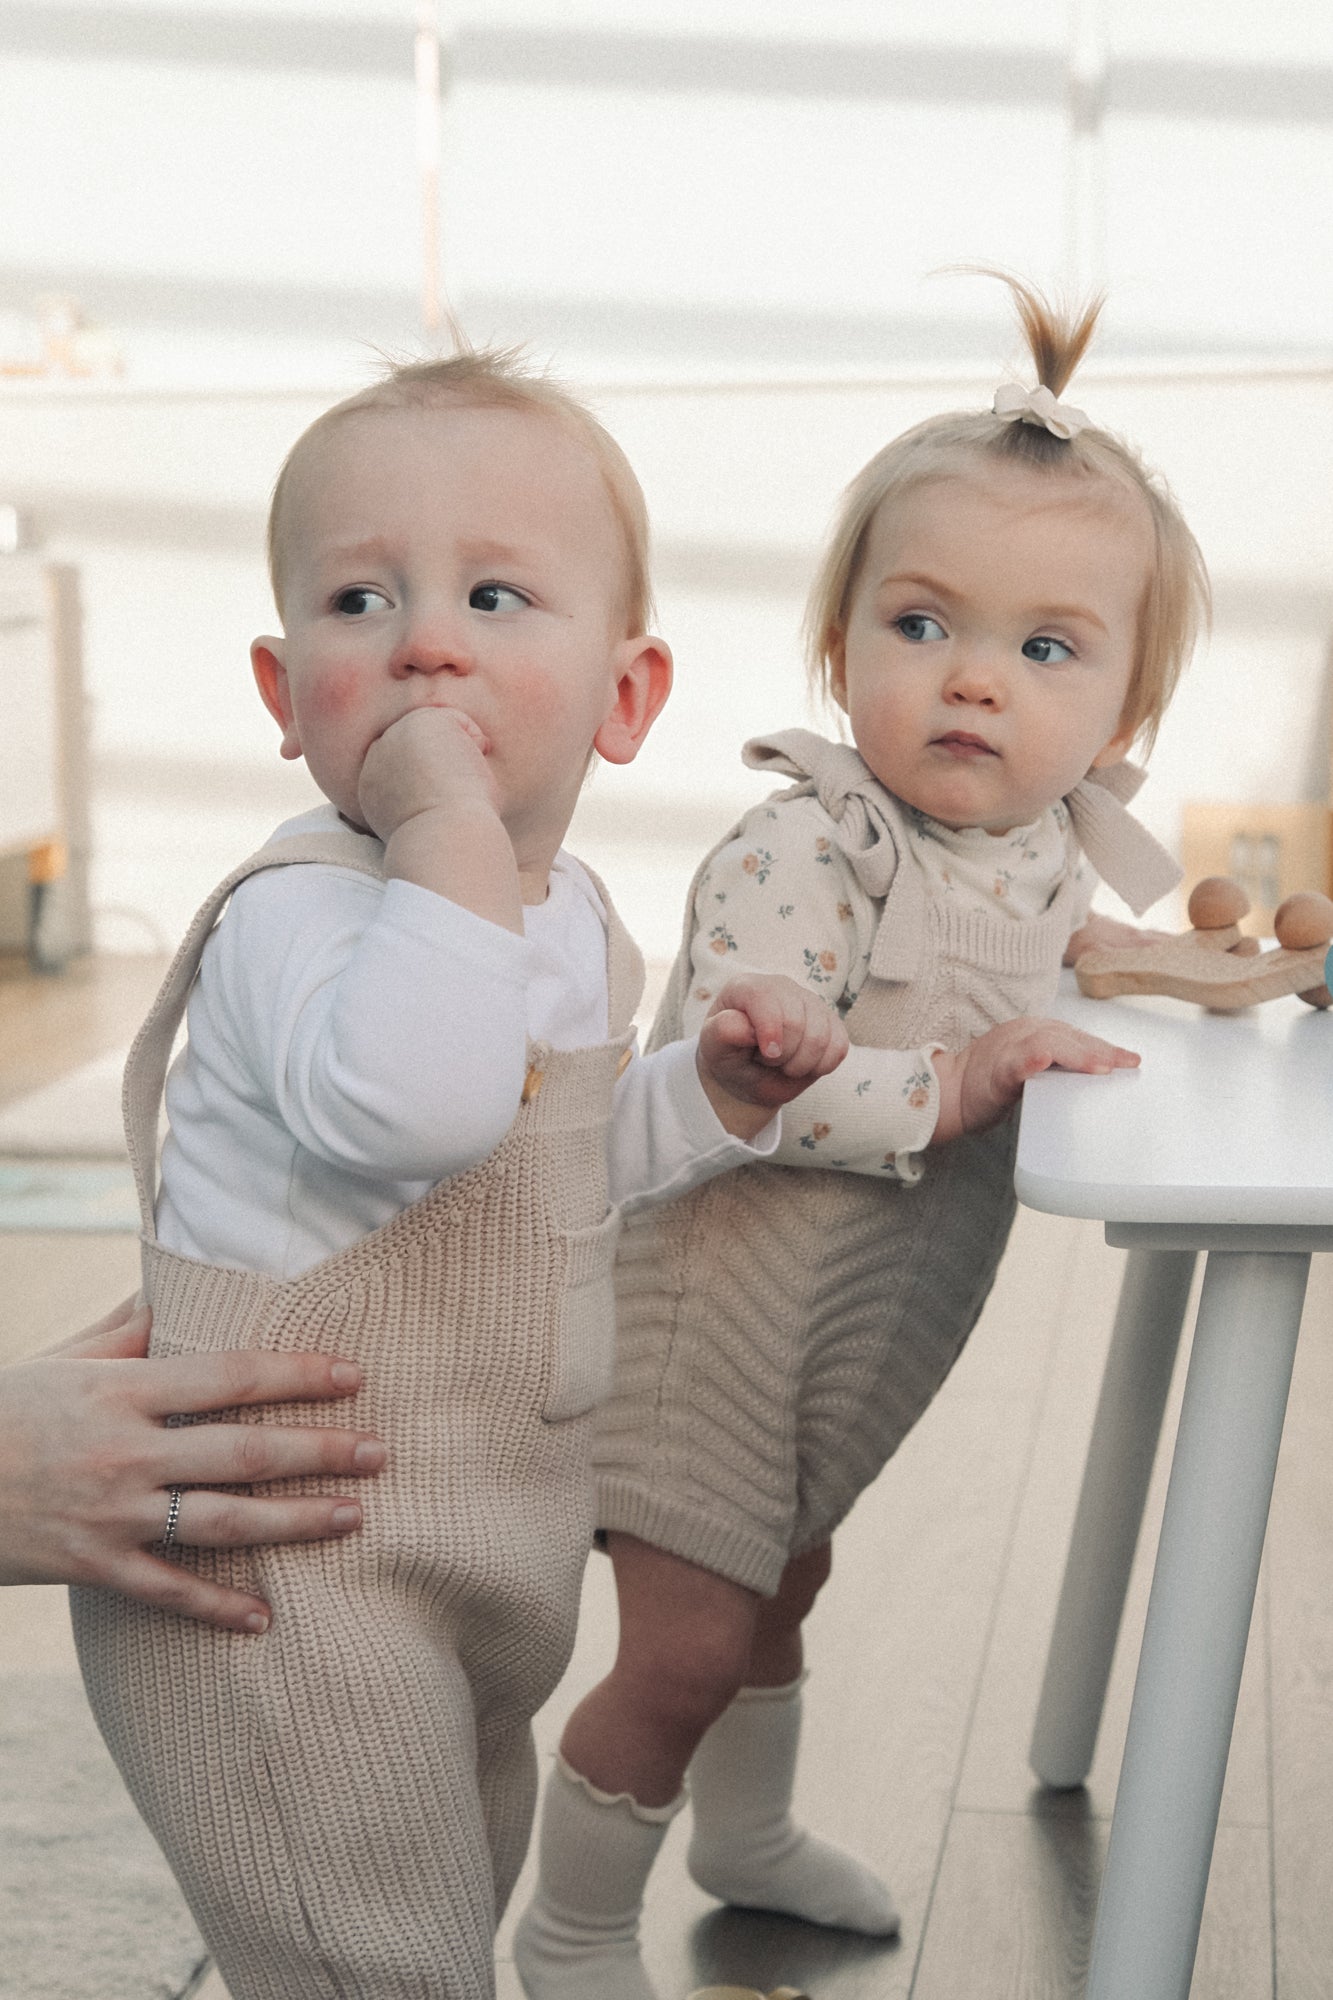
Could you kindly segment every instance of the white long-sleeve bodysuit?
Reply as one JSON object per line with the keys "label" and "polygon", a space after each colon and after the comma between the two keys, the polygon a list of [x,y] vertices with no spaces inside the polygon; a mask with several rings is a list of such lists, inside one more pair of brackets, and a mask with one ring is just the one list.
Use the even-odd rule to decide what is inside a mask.
{"label": "white long-sleeve bodysuit", "polygon": [[[161,1244],[191,1258],[288,1279],[381,1226],[443,1179],[466,1171],[491,1154],[512,1122],[532,1043],[569,1050],[602,1042],[607,1036],[606,915],[598,892],[579,862],[559,854],[546,903],[525,907],[523,938],[415,885],[325,865],[269,869],[242,882],[207,945],[188,1008],[188,1040],[170,1074],[156,1233]],[[751,1149],[723,1132],[698,1081],[693,1039],[628,1064],[617,1085],[607,1143],[609,1205],[623,1212],[686,1191],[721,1168],[769,1154],[777,1138],[777,1120]],[[340,821],[331,804],[284,823],[274,840],[334,830]]]}

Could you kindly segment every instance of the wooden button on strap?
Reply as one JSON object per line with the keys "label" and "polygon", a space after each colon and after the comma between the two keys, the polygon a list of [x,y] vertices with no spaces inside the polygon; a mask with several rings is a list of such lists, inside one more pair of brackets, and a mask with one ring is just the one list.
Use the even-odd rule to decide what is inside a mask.
{"label": "wooden button on strap", "polygon": [[526,1074],[521,1094],[521,1102],[525,1105],[533,1103],[541,1090],[544,1081],[545,1071],[535,1064],[530,1066]]}

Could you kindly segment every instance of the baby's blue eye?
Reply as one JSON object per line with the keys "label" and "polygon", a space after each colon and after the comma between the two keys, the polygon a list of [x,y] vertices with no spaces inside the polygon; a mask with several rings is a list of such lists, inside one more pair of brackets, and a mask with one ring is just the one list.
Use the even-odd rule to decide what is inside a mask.
{"label": "baby's blue eye", "polygon": [[334,608],[341,614],[354,618],[361,617],[377,606],[388,606],[388,600],[383,593],[368,587],[353,587],[340,592],[334,599]]}
{"label": "baby's blue eye", "polygon": [[945,639],[946,635],[938,621],[924,614],[905,614],[894,621],[895,626],[906,640],[913,643],[932,642]]}
{"label": "baby's blue eye", "polygon": [[1037,635],[1025,642],[1021,650],[1024,656],[1039,663],[1056,664],[1073,657],[1073,649],[1065,643],[1043,635]]}
{"label": "baby's blue eye", "polygon": [[487,582],[474,587],[469,594],[469,608],[491,613],[509,611],[526,606],[529,601],[522,593],[511,587],[495,582]]}

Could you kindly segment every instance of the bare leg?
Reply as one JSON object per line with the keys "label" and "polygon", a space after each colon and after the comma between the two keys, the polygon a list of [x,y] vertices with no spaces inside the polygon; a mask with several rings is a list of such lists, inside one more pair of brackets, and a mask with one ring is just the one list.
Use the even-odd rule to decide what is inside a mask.
{"label": "bare leg", "polygon": [[802,1626],[832,1568],[832,1546],[827,1542],[792,1559],[787,1565],[774,1598],[760,1600],[745,1683],[749,1687],[775,1687],[788,1685],[799,1678],[803,1670]]}
{"label": "bare leg", "polygon": [[[620,1645],[613,1670],[571,1714],[560,1748],[563,1759],[603,1793],[627,1793],[643,1807],[663,1807],[678,1798],[687,1765],[703,1735],[728,1706],[749,1672],[763,1601],[752,1591],[637,1539],[617,1533],[609,1537],[620,1612]],[[775,1660],[789,1654],[793,1638],[783,1624],[766,1645]],[[794,1638],[799,1663],[799,1619]]]}
{"label": "bare leg", "polygon": [[539,1881],[515,1938],[515,1964],[530,2000],[657,2000],[640,1957],[638,1934],[644,1891],[665,1831],[680,1803],[683,1774],[702,1736],[731,1703],[748,1669],[760,1601],[756,1594],[627,1535],[610,1536],[620,1611],[620,1643],[614,1668],[571,1715],[545,1794],[539,1843]]}
{"label": "bare leg", "polygon": [[831,1547],[826,1543],[790,1561],[777,1594],[760,1607],[745,1685],[704,1739],[691,1764],[689,1778],[694,1827],[687,1863],[696,1882],[725,1902],[767,1909],[876,1936],[893,1935],[899,1919],[886,1885],[859,1860],[806,1831],[794,1819],[791,1811],[801,1724],[802,1625],[831,1569]]}

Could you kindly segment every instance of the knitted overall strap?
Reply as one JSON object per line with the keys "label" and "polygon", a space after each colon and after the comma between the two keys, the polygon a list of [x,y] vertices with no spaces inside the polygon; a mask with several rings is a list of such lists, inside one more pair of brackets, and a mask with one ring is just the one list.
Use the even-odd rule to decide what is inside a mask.
{"label": "knitted overall strap", "polygon": [[608,1031],[611,1041],[619,1040],[627,1034],[642,996],[645,980],[645,964],[638,946],[620,918],[600,877],[584,863],[579,863],[600,897],[607,922]]}
{"label": "knitted overall strap", "polygon": [[205,945],[233,891],[247,878],[271,867],[303,863],[325,863],[383,879],[382,865],[371,850],[379,845],[347,828],[271,841],[236,867],[207,898],[190,925],[127,1058],[122,1095],[122,1107],[128,1150],[136,1181],[143,1234],[149,1242],[155,1239],[157,1122],[172,1048]]}

